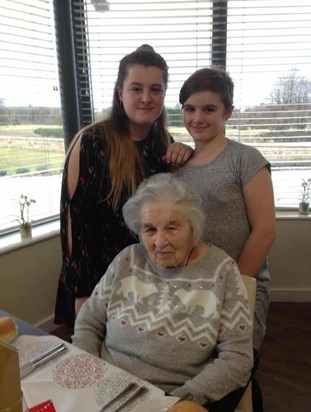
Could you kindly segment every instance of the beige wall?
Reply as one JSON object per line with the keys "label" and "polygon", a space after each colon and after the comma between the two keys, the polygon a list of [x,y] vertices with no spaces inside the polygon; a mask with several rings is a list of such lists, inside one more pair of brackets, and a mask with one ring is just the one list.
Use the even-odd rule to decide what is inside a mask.
{"label": "beige wall", "polygon": [[[53,318],[55,299],[58,279],[61,262],[61,257],[59,236],[55,236],[48,239],[36,242],[22,248],[6,252],[0,255],[0,308],[9,312],[33,324],[41,324]],[[272,278],[272,299],[280,301],[311,301],[311,218],[301,220],[277,220],[277,238],[270,255],[270,270]]]}
{"label": "beige wall", "polygon": [[269,263],[270,265],[272,300],[277,301],[311,301],[311,218],[300,218],[302,219],[288,220],[284,219],[277,221],[277,237],[270,254]]}
{"label": "beige wall", "polygon": [[0,309],[7,311],[20,318],[36,325],[50,320],[54,310],[56,292],[61,263],[61,253],[59,236],[57,235],[41,241],[36,241],[20,248],[6,252],[0,255]]}

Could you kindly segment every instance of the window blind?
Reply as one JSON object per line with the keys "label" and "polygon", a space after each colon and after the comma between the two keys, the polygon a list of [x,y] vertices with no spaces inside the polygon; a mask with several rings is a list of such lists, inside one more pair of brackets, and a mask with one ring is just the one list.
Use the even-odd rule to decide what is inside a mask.
{"label": "window blind", "polygon": [[[229,72],[235,84],[235,111],[225,131],[228,137],[257,147],[271,162],[276,206],[297,209],[300,193],[302,178],[311,179],[311,112],[310,108],[311,62],[311,5],[308,0],[230,0],[226,1],[218,0],[160,0],[156,2],[148,0],[67,0],[71,16],[65,16],[64,24],[72,25],[73,37],[65,37],[59,47],[72,42],[74,53],[66,55],[60,74],[66,73],[70,62],[77,72],[72,80],[76,93],[79,123],[81,127],[102,116],[111,105],[113,89],[120,59],[143,43],[149,43],[167,60],[170,69],[169,86],[165,102],[169,117],[169,128],[175,139],[191,144],[191,140],[182,124],[178,96],[182,83],[193,71],[206,66],[219,65]],[[0,231],[15,225],[16,204],[21,193],[37,200],[30,217],[37,220],[58,214],[61,170],[64,154],[60,100],[60,90],[67,96],[64,85],[59,86],[55,41],[53,9],[63,3],[59,0],[1,0],[0,24],[0,191],[7,194],[0,211]],[[63,111],[63,122],[73,117]],[[50,136],[53,128],[57,137]],[[47,127],[49,136],[44,136]],[[67,75],[67,83],[72,77]]]}
{"label": "window blind", "polygon": [[[165,103],[168,111],[171,131],[176,139],[191,143],[190,139],[182,125],[178,97],[181,84],[194,71],[203,67],[215,65],[222,66],[229,72],[235,84],[235,111],[226,129],[228,137],[257,147],[271,163],[276,205],[280,207],[290,207],[297,208],[302,178],[311,179],[311,94],[311,3],[307,0],[262,0],[194,1],[170,0],[149,1],[93,0],[88,1],[74,0],[74,7],[80,8],[83,3],[87,30],[88,72],[92,93],[94,118],[99,118],[111,104],[114,84],[120,59],[143,43],[149,43],[165,58],[169,66],[170,80]],[[85,57],[80,49],[80,56]]]}
{"label": "window blind", "polygon": [[57,67],[55,56],[55,42],[52,0],[2,0],[0,18],[0,188],[1,194],[0,231],[16,226],[19,213],[19,199],[21,194],[37,201],[30,207],[30,216],[32,220],[40,220],[59,213],[59,201],[61,169],[64,157],[64,150]]}
{"label": "window blind", "polygon": [[289,1],[263,1],[228,1],[227,43],[227,69],[235,81],[235,113],[229,124],[231,137],[243,142],[257,147],[271,163],[276,205],[286,207],[298,207],[302,178],[311,179],[311,28],[310,24],[311,12],[311,3],[305,0]]}

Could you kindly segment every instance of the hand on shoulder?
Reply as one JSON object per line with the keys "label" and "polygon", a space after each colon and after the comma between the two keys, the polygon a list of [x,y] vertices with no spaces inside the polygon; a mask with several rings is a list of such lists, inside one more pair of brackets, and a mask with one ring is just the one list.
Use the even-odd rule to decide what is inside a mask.
{"label": "hand on shoulder", "polygon": [[176,166],[181,166],[187,162],[189,160],[193,153],[193,149],[188,145],[179,142],[175,142],[171,144],[170,144],[165,155],[163,156],[162,160],[169,164]]}

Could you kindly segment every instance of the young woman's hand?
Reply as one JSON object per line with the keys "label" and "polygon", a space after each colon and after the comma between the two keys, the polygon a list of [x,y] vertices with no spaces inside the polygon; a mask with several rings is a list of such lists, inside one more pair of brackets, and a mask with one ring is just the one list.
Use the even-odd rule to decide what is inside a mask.
{"label": "young woman's hand", "polygon": [[163,156],[162,160],[169,164],[176,166],[181,166],[187,162],[189,160],[193,153],[193,149],[188,145],[181,143],[177,142],[173,142],[175,143],[170,144],[165,155]]}

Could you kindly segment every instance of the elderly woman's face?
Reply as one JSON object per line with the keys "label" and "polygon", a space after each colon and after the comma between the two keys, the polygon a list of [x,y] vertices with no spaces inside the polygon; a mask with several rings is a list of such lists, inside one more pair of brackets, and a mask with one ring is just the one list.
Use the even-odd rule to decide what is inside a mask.
{"label": "elderly woman's face", "polygon": [[149,258],[156,264],[167,268],[172,267],[179,267],[187,265],[190,254],[194,245],[193,238],[193,230],[186,218],[182,208],[174,203],[158,203],[156,204],[148,204],[143,207],[141,213],[141,239],[147,251]]}

